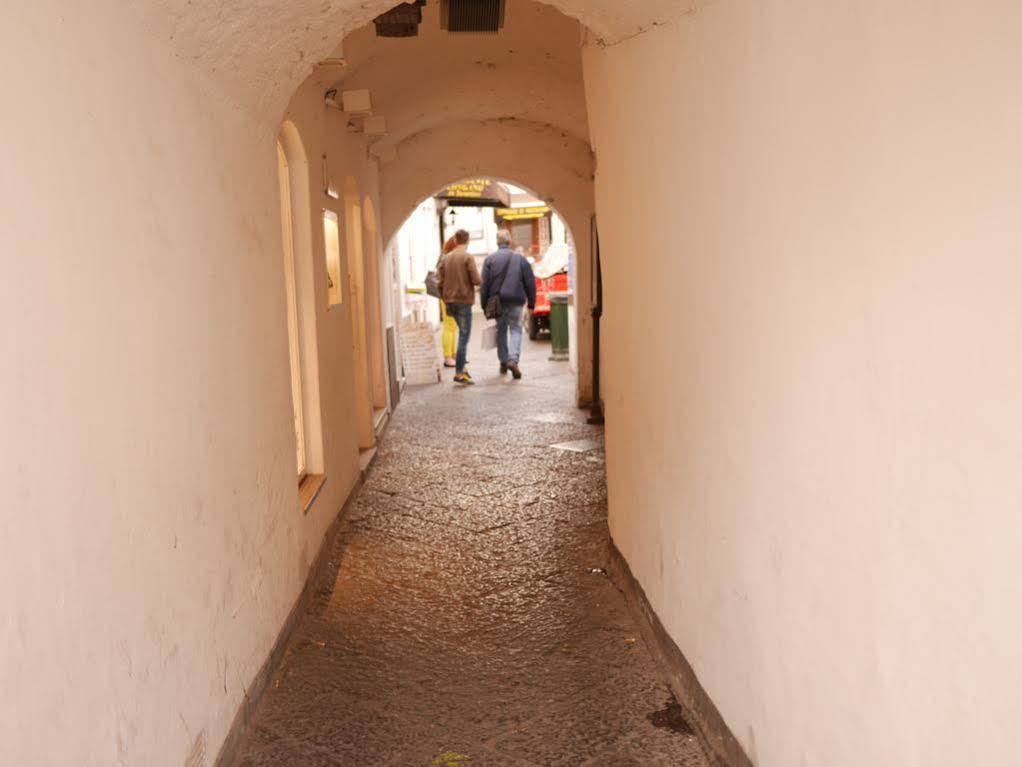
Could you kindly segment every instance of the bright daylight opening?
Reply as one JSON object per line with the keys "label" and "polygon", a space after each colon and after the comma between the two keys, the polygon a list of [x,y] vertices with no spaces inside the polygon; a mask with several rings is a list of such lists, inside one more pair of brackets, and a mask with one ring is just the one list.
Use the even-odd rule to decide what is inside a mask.
{"label": "bright daylight opening", "polygon": [[[550,359],[567,362],[570,370],[575,371],[574,342],[576,331],[575,297],[578,283],[575,243],[568,225],[552,206],[532,192],[512,183],[487,176],[452,182],[421,202],[402,224],[390,243],[391,257],[398,265],[401,320],[404,332],[404,374],[408,383],[434,383],[439,373],[431,349],[439,343],[447,368],[456,355],[457,325],[437,296],[431,295],[430,282],[437,273],[442,256],[460,230],[467,234],[467,249],[475,261],[477,270],[482,274],[487,257],[499,250],[498,233],[505,230],[511,237],[511,250],[525,257],[535,277],[535,307],[524,311],[521,324],[530,342],[549,348]],[[494,331],[495,322],[486,320],[482,305],[476,299],[472,307],[480,346]]]}

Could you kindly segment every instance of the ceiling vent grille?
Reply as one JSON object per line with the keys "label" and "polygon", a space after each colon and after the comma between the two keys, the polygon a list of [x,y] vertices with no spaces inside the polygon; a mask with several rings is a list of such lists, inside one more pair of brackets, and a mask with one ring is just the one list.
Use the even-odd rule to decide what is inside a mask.
{"label": "ceiling vent grille", "polygon": [[504,25],[505,10],[505,0],[442,0],[442,25],[444,29],[453,32],[485,32],[494,33],[499,31]]}
{"label": "ceiling vent grille", "polygon": [[427,0],[414,0],[416,1],[403,3],[382,14],[374,19],[377,37],[390,37],[395,38],[414,37],[418,36],[419,27],[422,20],[422,7]]}

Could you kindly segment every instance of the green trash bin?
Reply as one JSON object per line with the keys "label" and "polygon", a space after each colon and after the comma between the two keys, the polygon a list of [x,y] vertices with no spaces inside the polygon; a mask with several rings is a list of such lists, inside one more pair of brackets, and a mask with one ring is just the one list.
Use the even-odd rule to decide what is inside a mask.
{"label": "green trash bin", "polygon": [[569,361],[569,331],[568,310],[571,293],[550,293],[549,298],[551,305],[549,321],[552,343],[552,353],[549,359],[553,361]]}

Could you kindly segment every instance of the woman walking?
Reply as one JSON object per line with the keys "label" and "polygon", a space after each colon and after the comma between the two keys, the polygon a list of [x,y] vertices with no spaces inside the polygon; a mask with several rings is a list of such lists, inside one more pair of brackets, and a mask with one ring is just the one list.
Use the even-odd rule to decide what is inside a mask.
{"label": "woman walking", "polygon": [[[446,302],[441,298],[440,303],[442,326],[442,343],[444,359],[444,368],[456,368],[456,353],[458,338],[458,326],[453,316],[448,312]],[[456,237],[452,236],[444,245],[440,260],[436,266],[439,272],[440,264],[446,256],[457,247]]]}

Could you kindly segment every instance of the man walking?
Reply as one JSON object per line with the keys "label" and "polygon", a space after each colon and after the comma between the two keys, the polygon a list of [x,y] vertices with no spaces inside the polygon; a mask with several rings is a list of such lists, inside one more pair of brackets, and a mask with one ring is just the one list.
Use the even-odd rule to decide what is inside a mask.
{"label": "man walking", "polygon": [[511,249],[512,237],[508,230],[499,230],[497,236],[499,249],[485,259],[482,276],[481,299],[484,310],[492,296],[500,296],[501,312],[497,319],[497,348],[502,376],[510,371],[516,380],[523,378],[519,365],[522,340],[522,323],[524,307],[527,303],[530,310],[535,309],[536,297],[536,282],[531,266],[525,258]]}
{"label": "man walking", "polygon": [[456,247],[441,260],[438,272],[438,286],[449,315],[453,317],[458,326],[459,334],[454,382],[463,385],[471,385],[475,383],[466,370],[467,349],[471,334],[472,312],[475,296],[475,289],[481,281],[474,257],[469,254],[467,246],[470,238],[466,230],[458,230],[454,236]]}

